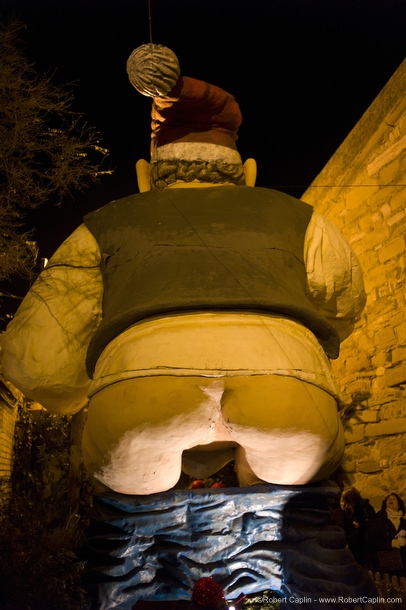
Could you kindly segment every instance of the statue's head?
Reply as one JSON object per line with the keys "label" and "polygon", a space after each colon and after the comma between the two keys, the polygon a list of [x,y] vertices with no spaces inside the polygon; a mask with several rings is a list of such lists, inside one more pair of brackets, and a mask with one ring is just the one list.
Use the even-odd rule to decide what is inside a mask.
{"label": "statue's head", "polygon": [[138,48],[131,55],[127,63],[127,70],[131,82],[138,92],[153,97],[152,111],[151,160],[149,165],[144,159],[138,162],[136,168],[140,191],[186,186],[246,185],[254,187],[256,175],[256,162],[250,158],[244,165],[236,148],[237,132],[242,120],[240,109],[233,96],[220,88],[202,81],[180,75],[179,64],[173,52],[160,45],[149,44]]}

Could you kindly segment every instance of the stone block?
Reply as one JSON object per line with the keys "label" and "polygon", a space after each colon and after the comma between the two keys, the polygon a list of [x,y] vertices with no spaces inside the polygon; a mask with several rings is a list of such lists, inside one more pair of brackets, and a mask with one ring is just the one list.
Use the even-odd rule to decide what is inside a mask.
{"label": "stone block", "polygon": [[[373,289],[378,286],[385,284],[387,279],[387,271],[385,265],[379,264],[368,273],[364,278],[365,287],[367,294]],[[379,258],[379,251],[378,256]]]}
{"label": "stone block", "polygon": [[365,436],[368,437],[386,435],[392,435],[401,434],[406,432],[406,418],[398,418],[396,419],[386,420],[375,423],[365,424]]}
{"label": "stone block", "polygon": [[[402,305],[406,305],[406,294],[402,291],[398,291],[396,295],[396,298],[400,307],[402,307]],[[402,269],[402,274],[405,275],[406,267],[406,257],[401,260],[403,260],[404,264],[404,269]],[[404,313],[405,309],[402,309],[400,313]],[[401,279],[400,278],[399,281],[399,285],[401,281]],[[403,261],[398,261],[400,263]],[[400,271],[400,266],[399,269]]]}
{"label": "stone block", "polygon": [[392,362],[397,363],[395,362],[399,362],[406,361],[406,347],[398,347],[392,350]]}
{"label": "stone block", "polygon": [[371,210],[377,208],[382,211],[382,206],[388,206],[389,202],[393,197],[394,191],[394,186],[384,186],[379,188],[379,190],[374,192],[370,197],[369,201]]}
{"label": "stone block", "polygon": [[374,459],[380,460],[383,459],[388,459],[390,463],[392,463],[395,455],[399,454],[403,454],[402,447],[402,443],[403,435],[397,435],[393,436],[389,435],[390,436],[380,436],[368,439],[374,441],[374,454],[373,452]]}
{"label": "stone block", "polygon": [[370,367],[370,360],[369,356],[367,352],[358,352],[360,353],[355,352],[353,356],[346,358],[345,363],[345,369],[347,373],[351,373],[371,368]]}
{"label": "stone block", "polygon": [[[346,443],[350,444],[353,443],[360,441],[364,438],[364,433],[365,425],[361,424],[357,424],[359,425],[352,425],[346,429],[345,430],[345,437]],[[369,424],[372,425],[374,424]]]}
{"label": "stone block", "polygon": [[370,459],[375,459],[375,439],[371,440],[370,438],[366,443],[364,438],[362,441],[346,445],[345,452],[349,458],[356,462],[367,458]]}
{"label": "stone block", "polygon": [[357,412],[357,417],[364,423],[375,423],[380,421],[380,415],[378,410],[370,410],[364,409],[366,410],[361,410]]}
{"label": "stone block", "polygon": [[391,319],[391,326],[394,327],[399,325],[406,321],[406,313],[404,310],[400,309],[396,310],[396,311],[392,312]]}
{"label": "stone block", "polygon": [[[362,222],[362,229],[364,226],[367,233],[363,243],[365,250],[374,249],[376,246],[381,245],[388,240],[390,236],[390,232],[389,228],[386,224],[382,224],[375,226],[371,227],[371,217],[366,217]],[[360,223],[361,226],[361,220]]]}
{"label": "stone block", "polygon": [[371,383],[372,391],[372,395],[383,392],[388,388],[387,377],[384,376],[380,377],[372,378]]}
{"label": "stone block", "polygon": [[405,216],[405,212],[402,210],[389,218],[388,217],[387,224],[390,227],[399,222],[404,220]]}
{"label": "stone block", "polygon": [[405,344],[406,342],[406,321],[394,327],[397,338],[398,344]]}
{"label": "stone block", "polygon": [[[382,215],[385,219],[389,218],[392,214],[392,210],[390,205],[386,201],[380,208]],[[387,196],[391,198],[391,194],[387,193]]]}
{"label": "stone block", "polygon": [[380,471],[381,467],[379,463],[375,461],[371,460],[361,460],[356,464],[357,471],[368,474],[371,473],[375,473]]}
{"label": "stone block", "polygon": [[384,263],[389,260],[394,259],[402,255],[405,251],[405,247],[406,245],[404,237],[401,236],[394,239],[385,245],[379,250],[378,255],[380,262]]}
{"label": "stone block", "polygon": [[400,365],[387,369],[387,380],[388,386],[394,386],[406,384],[406,362],[402,362]]}
{"label": "stone block", "polygon": [[[366,319],[365,326],[371,324],[373,332],[369,331],[369,335],[373,335],[377,328],[381,326],[380,316],[384,316],[386,323],[394,309],[394,303],[397,297],[386,298],[382,299],[379,295],[380,293],[379,286],[372,288],[368,294],[367,303],[367,308],[364,313]],[[387,282],[386,282],[380,286],[382,286],[387,286]]]}
{"label": "stone block", "polygon": [[403,390],[397,387],[387,388],[384,392],[378,393],[372,393],[368,403],[369,408],[374,408],[381,407],[386,404],[394,403],[395,402],[404,400],[404,395]]}
{"label": "stone block", "polygon": [[[394,189],[392,189],[392,193],[389,200],[391,209],[392,210],[394,211],[405,206],[405,190],[403,187],[403,189],[396,192],[393,192]],[[386,195],[386,193],[383,194]]]}
{"label": "stone block", "polygon": [[340,380],[342,388],[341,388],[344,395],[349,398],[349,402],[352,402],[352,398],[354,394],[361,393],[370,394],[371,390],[371,380],[368,378],[357,378],[357,376],[353,376],[335,375]]}
{"label": "stone block", "polygon": [[364,231],[360,232],[356,232],[353,234],[347,236],[347,241],[348,239],[349,243],[353,245],[353,244],[362,240],[365,238],[366,232]]}
{"label": "stone block", "polygon": [[393,401],[386,404],[382,405],[380,412],[381,420],[389,420],[393,419],[402,418],[406,411],[406,405],[404,400],[402,401]]}
{"label": "stone block", "polygon": [[378,178],[380,182],[384,184],[388,184],[392,182],[396,183],[398,175],[400,171],[400,158],[395,158],[389,163],[381,168],[378,172]]}
{"label": "stone block", "polygon": [[386,326],[381,328],[375,333],[374,338],[374,344],[380,348],[385,347],[396,344],[396,336],[394,331],[391,326]]}
{"label": "stone block", "polygon": [[345,200],[342,204],[346,210],[359,210],[363,203],[367,201],[372,197],[379,191],[379,185],[378,185],[366,186],[357,186],[357,188],[351,189],[348,190],[345,195]]}
{"label": "stone block", "polygon": [[365,277],[372,270],[376,268],[379,264],[378,253],[374,249],[366,248],[360,252],[357,252],[357,256]]}
{"label": "stone block", "polygon": [[385,284],[377,289],[378,298],[382,299],[383,298],[387,297],[389,293],[389,289],[387,284]]}
{"label": "stone block", "polygon": [[361,202],[352,209],[350,209],[346,202],[345,208],[341,217],[344,223],[343,233],[349,234],[353,232],[358,225],[361,230],[369,229],[371,224],[371,219],[369,226],[364,224],[365,225],[361,226],[360,221],[365,219],[366,215],[370,217],[370,213],[369,208],[366,202]]}
{"label": "stone block", "polygon": [[371,362],[374,368],[375,366],[375,375],[379,376],[384,375],[385,371],[385,366],[387,363],[387,354],[383,351],[381,351],[374,354],[371,359]]}
{"label": "stone block", "polygon": [[[355,349],[366,352],[370,350],[371,346],[371,340],[372,336],[369,335],[364,327],[364,324],[362,324],[361,328],[356,328],[356,329],[351,336],[351,338],[348,342],[348,353]],[[347,342],[345,345],[347,346]]]}

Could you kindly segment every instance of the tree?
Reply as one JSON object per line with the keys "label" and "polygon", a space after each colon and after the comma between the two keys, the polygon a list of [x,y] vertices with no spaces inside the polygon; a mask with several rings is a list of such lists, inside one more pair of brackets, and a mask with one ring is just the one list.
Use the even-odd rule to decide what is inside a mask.
{"label": "tree", "polygon": [[15,275],[27,275],[35,262],[37,251],[30,232],[24,230],[24,213],[52,199],[57,203],[74,190],[81,191],[92,181],[98,181],[102,174],[112,172],[99,169],[108,151],[100,146],[99,134],[84,121],[82,115],[72,110],[73,94],[66,86],[52,84],[50,76],[39,74],[21,49],[21,31],[24,27],[18,20],[6,25],[0,25],[0,280],[9,280]]}
{"label": "tree", "polygon": [[85,602],[85,593],[81,586],[81,580],[84,564],[79,558],[77,552],[83,542],[91,508],[91,487],[83,466],[80,471],[80,492],[77,503],[70,503],[68,495],[71,442],[71,416],[62,416],[31,408],[30,401],[25,400],[19,404],[14,440],[14,462],[10,481],[0,479],[0,607],[4,610],[58,610],[62,609],[77,610],[88,607]]}

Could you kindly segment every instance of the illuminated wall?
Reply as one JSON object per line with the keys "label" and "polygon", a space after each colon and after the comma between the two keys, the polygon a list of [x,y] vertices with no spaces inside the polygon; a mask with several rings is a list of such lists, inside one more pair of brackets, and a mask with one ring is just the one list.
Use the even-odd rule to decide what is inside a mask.
{"label": "illuminated wall", "polygon": [[22,400],[22,395],[8,384],[6,385],[0,378],[0,484],[2,479],[7,479],[10,477],[12,465],[13,447],[14,431],[18,408],[19,401]]}
{"label": "illuminated wall", "polygon": [[345,400],[352,408],[346,432],[347,445],[343,465],[348,485],[354,485],[376,506],[380,506],[382,497],[392,490],[397,492],[406,500],[406,308],[405,278],[406,248],[406,64],[405,60],[303,196],[303,200],[313,205],[317,211],[331,218],[350,242],[363,267],[367,297],[367,305],[353,335],[342,346],[340,358],[334,364],[335,373],[340,380]]}

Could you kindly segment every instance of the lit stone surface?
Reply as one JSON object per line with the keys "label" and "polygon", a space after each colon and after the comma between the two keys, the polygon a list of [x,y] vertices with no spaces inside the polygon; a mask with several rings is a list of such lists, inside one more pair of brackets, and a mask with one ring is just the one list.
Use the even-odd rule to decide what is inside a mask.
{"label": "lit stone surface", "polygon": [[[369,393],[368,401],[356,413],[367,426],[352,426],[346,429],[347,453],[351,454],[357,444],[367,456],[373,456],[376,463],[386,465],[380,473],[366,472],[362,465],[354,466],[352,458],[343,462],[344,471],[348,474],[348,485],[354,485],[378,508],[389,491],[397,491],[405,500],[406,465],[398,457],[404,454],[406,429],[404,424],[406,371],[404,352],[406,345],[406,307],[404,289],[406,258],[405,234],[406,230],[406,158],[404,151],[406,132],[406,61],[404,61],[302,198],[315,206],[316,210],[332,219],[351,243],[363,268],[367,299],[367,305],[353,335],[343,343],[339,360],[334,363],[333,369],[341,384],[345,400],[350,403],[362,384]],[[362,408],[376,410],[376,422],[362,416]]]}

